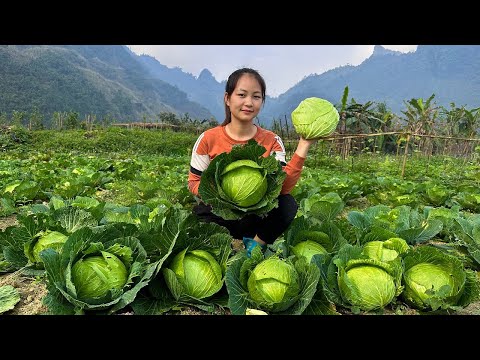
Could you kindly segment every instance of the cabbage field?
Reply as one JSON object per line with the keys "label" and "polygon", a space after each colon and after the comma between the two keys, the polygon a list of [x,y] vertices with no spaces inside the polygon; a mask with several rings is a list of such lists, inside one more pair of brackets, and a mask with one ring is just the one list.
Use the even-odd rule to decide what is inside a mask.
{"label": "cabbage field", "polygon": [[0,159],[0,315],[53,314],[204,315],[329,315],[372,314],[377,315],[480,314],[480,165],[476,157],[424,156],[412,152],[405,163],[403,154],[361,153],[344,158],[321,150],[325,144],[319,142],[307,160],[300,180],[292,192],[299,205],[297,216],[285,233],[263,253],[258,246],[248,258],[240,240],[232,238],[226,229],[213,223],[201,223],[191,213],[196,201],[187,188],[190,152],[198,134],[163,131],[109,129],[90,131],[36,131],[14,146],[2,148]]}

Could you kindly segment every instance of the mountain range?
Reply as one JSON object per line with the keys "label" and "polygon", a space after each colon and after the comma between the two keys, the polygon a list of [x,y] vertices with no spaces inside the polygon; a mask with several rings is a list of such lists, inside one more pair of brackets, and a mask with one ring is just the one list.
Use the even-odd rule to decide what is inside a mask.
{"label": "mountain range", "polygon": [[[36,108],[45,115],[58,111],[75,111],[81,114],[111,115],[120,121],[141,121],[145,118],[155,117],[162,112],[172,112],[179,116],[187,115],[191,118],[204,119],[214,118],[221,123],[224,117],[223,95],[226,81],[218,82],[207,68],[196,77],[178,67],[169,68],[148,55],[138,55],[121,45],[1,45],[0,50],[0,112],[31,111]],[[308,97],[321,97],[337,105],[340,101],[345,87],[349,86],[349,98],[361,103],[369,101],[384,102],[390,110],[398,114],[406,108],[405,102],[413,98],[426,99],[435,94],[434,103],[447,107],[453,102],[458,106],[464,105],[469,109],[480,106],[480,45],[418,45],[416,52],[404,53],[389,50],[377,45],[372,55],[356,67],[351,65],[338,67],[320,74],[310,74],[277,98],[268,97],[258,118],[262,125],[270,126],[274,119],[289,117],[299,102]]]}

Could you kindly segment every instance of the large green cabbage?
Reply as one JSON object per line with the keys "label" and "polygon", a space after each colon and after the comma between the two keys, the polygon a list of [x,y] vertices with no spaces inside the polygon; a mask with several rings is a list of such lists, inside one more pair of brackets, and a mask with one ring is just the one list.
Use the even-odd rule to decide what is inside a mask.
{"label": "large green cabbage", "polygon": [[229,153],[221,153],[212,160],[208,167],[202,174],[198,191],[202,201],[212,207],[212,212],[226,220],[236,220],[250,214],[264,216],[274,208],[278,206],[278,199],[286,174],[283,170],[281,163],[272,155],[268,154],[266,148],[252,139],[245,144],[234,145]]}
{"label": "large green cabbage", "polygon": [[470,272],[465,269],[462,263],[458,258],[432,246],[420,246],[410,250],[404,258],[405,268],[403,279],[405,286],[402,296],[411,306],[422,310],[431,310],[454,308],[459,305],[467,304],[472,299],[476,296],[473,292],[478,290],[478,286],[472,282]]}
{"label": "large green cabbage", "polygon": [[298,243],[292,247],[292,251],[294,255],[299,256],[305,256],[307,260],[307,262],[310,262],[313,256],[317,254],[327,254],[328,252],[327,251],[322,245],[315,241],[311,240],[306,240]]}
{"label": "large green cabbage", "polygon": [[373,251],[373,258],[368,258],[362,246],[358,245],[345,244],[339,250],[329,263],[327,271],[327,281],[329,290],[327,293],[327,297],[337,304],[351,309],[354,313],[358,313],[362,310],[367,311],[381,310],[394,301],[403,289],[401,282],[401,278],[403,271],[401,257],[397,255],[393,258],[394,253],[388,252],[387,257],[388,261],[381,261],[380,258],[386,253]]}
{"label": "large green cabbage", "polygon": [[237,205],[243,207],[248,207],[254,205],[260,201],[267,191],[267,181],[265,172],[262,167],[252,160],[238,160],[229,164],[221,174],[221,186],[226,195]]}
{"label": "large green cabbage", "polygon": [[277,257],[273,256],[257,264],[248,278],[247,287],[251,298],[259,307],[268,311],[278,312],[286,309],[298,300],[298,295],[300,292],[299,278],[294,266]]}
{"label": "large green cabbage", "polygon": [[105,251],[101,251],[101,256],[98,255],[82,258],[73,264],[72,271],[72,281],[76,288],[78,299],[94,299],[104,297],[109,291],[114,289],[119,290],[123,288],[127,280],[128,274],[126,267],[119,258],[112,254]]}
{"label": "large green cabbage", "polygon": [[339,121],[339,114],[333,104],[326,100],[315,97],[311,97],[303,100],[291,114],[292,122],[297,133],[307,140],[330,135],[336,128]]}
{"label": "large green cabbage", "polygon": [[113,223],[96,227],[94,230],[86,225],[70,234],[60,253],[48,248],[40,252],[40,257],[43,261],[48,281],[47,285],[48,293],[43,300],[48,309],[49,314],[83,314],[88,311],[106,314],[111,314],[133,302],[137,293],[148,284],[163,259],[155,260],[147,257],[147,253],[138,238],[129,235],[138,231],[137,225],[122,223]]}
{"label": "large green cabbage", "polygon": [[351,260],[347,265],[346,271],[341,271],[338,278],[338,283],[341,294],[350,304],[364,310],[368,311],[382,308],[391,302],[394,298],[396,294],[396,286],[394,277],[387,271],[388,267],[379,262],[373,261],[372,262]]}
{"label": "large green cabbage", "polygon": [[455,283],[453,278],[453,274],[450,274],[439,266],[431,263],[419,263],[405,272],[404,277],[406,286],[406,290],[416,302],[423,304],[426,299],[431,295],[440,290],[443,286],[447,286],[453,290]]}
{"label": "large green cabbage", "polygon": [[223,284],[222,268],[215,258],[208,252],[200,249],[188,251],[185,248],[174,257],[169,267],[175,274],[178,280],[182,286],[185,294],[197,299],[201,299],[209,297],[215,294],[222,288]]}

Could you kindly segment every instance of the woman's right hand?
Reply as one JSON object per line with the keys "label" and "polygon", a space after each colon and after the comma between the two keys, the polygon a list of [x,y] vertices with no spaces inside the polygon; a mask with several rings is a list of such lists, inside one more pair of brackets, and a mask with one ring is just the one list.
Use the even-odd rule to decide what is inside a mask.
{"label": "woman's right hand", "polygon": [[301,135],[295,153],[300,156],[300,157],[305,158],[307,157],[308,151],[311,146],[312,145],[318,141],[318,138],[312,139],[304,139]]}

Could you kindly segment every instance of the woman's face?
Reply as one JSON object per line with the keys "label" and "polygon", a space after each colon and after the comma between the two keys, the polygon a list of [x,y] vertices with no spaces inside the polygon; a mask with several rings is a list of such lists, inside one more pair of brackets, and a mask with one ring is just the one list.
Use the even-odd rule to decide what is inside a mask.
{"label": "woman's face", "polygon": [[261,108],[263,101],[261,87],[259,83],[252,74],[243,74],[239,79],[233,92],[228,98],[228,94],[225,94],[225,101],[231,112],[232,121],[253,122],[253,120],[258,114]]}

